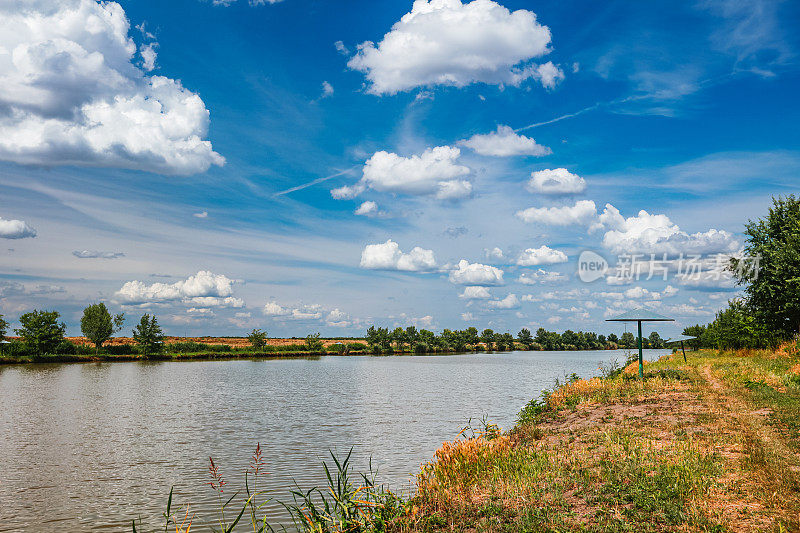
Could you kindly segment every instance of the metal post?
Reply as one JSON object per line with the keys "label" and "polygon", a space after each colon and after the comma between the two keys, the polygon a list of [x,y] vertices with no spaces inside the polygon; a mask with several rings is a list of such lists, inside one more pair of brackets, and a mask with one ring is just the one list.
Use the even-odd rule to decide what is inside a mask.
{"label": "metal post", "polygon": [[684,346],[684,342],[681,340],[681,346],[683,354],[684,361],[686,362],[686,358]]}
{"label": "metal post", "polygon": [[643,362],[642,339],[642,322],[637,320],[638,328],[638,338],[639,360],[639,375],[640,379],[643,379]]}

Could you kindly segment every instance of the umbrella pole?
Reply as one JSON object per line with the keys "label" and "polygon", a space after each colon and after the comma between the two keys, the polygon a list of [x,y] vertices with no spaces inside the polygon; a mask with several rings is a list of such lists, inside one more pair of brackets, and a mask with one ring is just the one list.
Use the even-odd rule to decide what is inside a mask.
{"label": "umbrella pole", "polygon": [[684,347],[684,343],[683,341],[679,341],[681,342],[681,346],[684,360],[686,363],[686,356]]}
{"label": "umbrella pole", "polygon": [[642,334],[642,325],[641,321],[637,321],[638,327],[638,338],[639,360],[639,375],[640,379],[643,379],[643,367]]}

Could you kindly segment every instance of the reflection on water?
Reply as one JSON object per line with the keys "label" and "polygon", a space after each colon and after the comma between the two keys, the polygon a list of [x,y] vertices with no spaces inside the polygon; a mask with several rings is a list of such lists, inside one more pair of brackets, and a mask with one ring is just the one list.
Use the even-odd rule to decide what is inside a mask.
{"label": "reflection on water", "polygon": [[[259,482],[285,502],[294,479],[302,487],[324,484],[321,462],[329,451],[345,453],[354,446],[355,466],[365,470],[369,456],[379,471],[378,480],[388,482],[394,490],[408,490],[421,462],[428,460],[442,441],[452,439],[469,419],[486,415],[501,427],[510,428],[519,409],[556,379],[574,371],[585,378],[597,372],[599,362],[624,359],[622,352],[525,352],[407,357],[331,356],[313,359],[29,365],[0,368],[0,527],[0,531],[86,531],[100,529],[128,532],[131,519],[140,515],[152,526],[163,511],[171,485],[175,487],[175,502],[191,504],[192,511],[202,515],[217,504],[211,489],[206,484],[208,457],[212,455],[228,481],[230,495],[239,488],[253,448],[260,441],[269,473]],[[277,522],[286,518],[282,507],[275,501],[268,510]],[[651,358],[666,352],[652,349]]]}

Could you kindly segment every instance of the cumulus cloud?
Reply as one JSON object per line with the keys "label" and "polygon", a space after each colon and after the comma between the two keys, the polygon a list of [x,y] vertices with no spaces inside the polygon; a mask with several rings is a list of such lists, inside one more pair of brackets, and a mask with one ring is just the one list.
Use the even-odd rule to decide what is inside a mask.
{"label": "cumulus cloud", "polygon": [[415,271],[426,271],[436,268],[436,262],[433,251],[417,247],[406,253],[402,252],[397,243],[389,239],[384,243],[367,245],[361,254],[360,268],[382,270]]}
{"label": "cumulus cloud", "polygon": [[526,285],[534,285],[538,283],[548,283],[562,281],[568,279],[565,275],[557,272],[549,271],[542,269],[538,269],[536,272],[522,273],[517,281]]}
{"label": "cumulus cloud", "polygon": [[493,249],[484,249],[484,256],[490,260],[501,261],[505,259],[504,253],[502,249],[498,247],[494,247]]}
{"label": "cumulus cloud", "polygon": [[481,155],[501,157],[524,155],[541,157],[553,153],[550,148],[537,144],[534,139],[515,133],[511,127],[504,125],[498,125],[497,131],[487,134],[477,134],[466,140],[462,140],[458,143]]}
{"label": "cumulus cloud", "polygon": [[586,188],[586,182],[584,178],[570,172],[564,168],[557,168],[532,172],[527,187],[531,192],[548,195],[566,195],[582,193]]}
{"label": "cumulus cloud", "polygon": [[538,248],[528,248],[520,254],[516,262],[519,266],[529,266],[555,264],[567,262],[568,258],[564,252],[552,249],[544,245]]}
{"label": "cumulus cloud", "polygon": [[711,229],[707,231],[690,234],[682,230],[664,214],[650,214],[644,210],[639,211],[638,216],[625,218],[612,204],[606,204],[604,211],[599,217],[599,223],[594,227],[606,230],[602,240],[603,246],[616,253],[639,253],[698,254],[720,252],[735,252],[740,248],[740,244],[733,234],[723,230]]}
{"label": "cumulus cloud", "polygon": [[267,302],[264,307],[262,311],[264,315],[271,316],[283,316],[291,314],[291,310],[283,307],[275,302]]}
{"label": "cumulus cloud", "polygon": [[212,165],[222,165],[225,161],[205,138],[208,129],[209,113],[200,97],[182,86],[178,80],[147,74],[155,65],[154,43],[139,50],[128,34],[130,26],[123,8],[117,2],[97,2],[93,0],[58,0],[53,2],[27,2],[23,10],[14,2],[0,2],[0,110],[0,159],[26,164],[99,166],[143,170],[165,174],[186,175],[205,171]]}
{"label": "cumulus cloud", "polygon": [[465,4],[458,0],[415,0],[411,11],[400,19],[377,45],[369,41],[359,44],[357,53],[347,64],[352,69],[364,72],[369,83],[368,92],[378,95],[393,94],[418,87],[442,85],[460,87],[475,83],[519,85],[527,79],[537,80],[546,87],[553,87],[563,76],[561,70],[550,62],[542,65],[532,64],[531,60],[550,53],[551,30],[538,22],[535,13],[525,10],[511,11],[492,0],[476,0]]}
{"label": "cumulus cloud", "polygon": [[21,220],[7,220],[0,217],[0,238],[11,239],[33,238],[37,236],[37,231],[25,222]]}
{"label": "cumulus cloud", "polygon": [[321,98],[329,97],[329,96],[333,95],[334,91],[334,89],[332,85],[327,81],[323,81],[322,86],[322,91]]}
{"label": "cumulus cloud", "polygon": [[73,251],[72,255],[80,259],[115,259],[120,258],[126,255],[122,252],[105,252],[93,250],[84,250],[80,251]]}
{"label": "cumulus cloud", "polygon": [[479,263],[470,263],[466,260],[461,259],[458,264],[455,270],[450,272],[449,278],[452,283],[460,285],[483,286],[492,286],[503,285],[503,270],[492,266]]}
{"label": "cumulus cloud", "polygon": [[[301,305],[293,307],[289,306],[283,306],[273,301],[266,303],[262,309],[262,313],[267,316],[295,320],[318,320],[323,318],[324,310],[322,306],[318,304]],[[332,319],[339,316],[340,310],[336,309],[329,313],[329,318]]]}
{"label": "cumulus cloud", "polygon": [[115,300],[124,305],[136,305],[157,303],[168,303],[179,302],[197,307],[244,307],[244,301],[232,296],[235,281],[223,275],[218,275],[208,271],[199,271],[197,274],[173,283],[154,283],[149,285],[137,280],[126,282],[115,294]]}
{"label": "cumulus cloud", "polygon": [[520,302],[515,294],[511,293],[506,296],[505,298],[488,302],[488,306],[497,309],[515,309],[520,307]]}
{"label": "cumulus cloud", "polygon": [[541,223],[547,225],[557,226],[578,225],[591,225],[597,216],[595,202],[587,200],[580,200],[573,206],[541,208],[530,208],[517,212],[516,216],[527,223]]}
{"label": "cumulus cloud", "polygon": [[373,201],[364,201],[354,212],[355,215],[370,217],[370,218],[375,217],[382,215],[382,214],[377,203]]}
{"label": "cumulus cloud", "polygon": [[460,298],[469,300],[478,299],[491,299],[492,297],[489,291],[486,287],[478,286],[466,286],[463,293],[459,295]]}
{"label": "cumulus cloud", "polygon": [[361,180],[353,186],[345,186],[331,191],[332,196],[337,199],[350,199],[369,188],[378,191],[423,196],[432,196],[444,200],[456,200],[469,196],[472,191],[472,183],[463,178],[470,173],[470,168],[456,164],[461,152],[458,148],[447,146],[426,149],[422,154],[405,157],[385,151],[377,151],[365,163]]}

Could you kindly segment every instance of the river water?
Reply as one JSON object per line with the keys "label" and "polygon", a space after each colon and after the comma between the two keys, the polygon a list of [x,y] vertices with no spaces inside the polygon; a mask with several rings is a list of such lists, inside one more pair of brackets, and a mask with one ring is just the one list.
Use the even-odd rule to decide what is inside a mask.
{"label": "river water", "polygon": [[[216,495],[208,485],[208,459],[211,455],[227,480],[226,495],[241,488],[250,457],[257,443],[261,444],[268,474],[261,476],[259,489],[267,489],[276,500],[265,507],[274,524],[287,519],[280,501],[290,502],[289,490],[296,484],[306,489],[324,482],[321,464],[330,450],[340,456],[352,448],[356,470],[365,470],[370,457],[380,480],[401,493],[411,491],[413,476],[444,440],[452,440],[465,425],[484,416],[508,430],[522,406],[569,372],[585,377],[597,374],[599,364],[614,359],[625,361],[623,352],[587,351],[579,352],[521,352],[432,356],[329,356],[314,358],[268,360],[0,365],[0,531],[130,531],[130,520],[141,517],[146,530],[157,525],[171,487],[175,487],[174,507],[189,503],[199,526],[217,505]],[[646,350],[646,358],[655,359],[666,350]]]}

